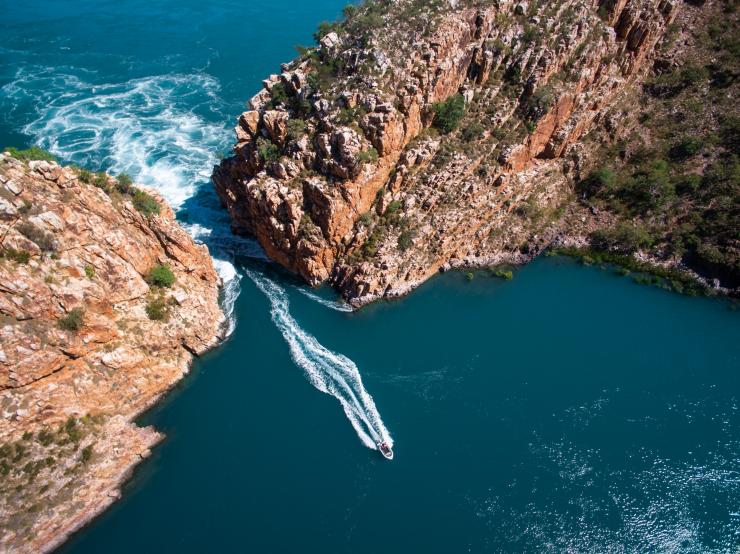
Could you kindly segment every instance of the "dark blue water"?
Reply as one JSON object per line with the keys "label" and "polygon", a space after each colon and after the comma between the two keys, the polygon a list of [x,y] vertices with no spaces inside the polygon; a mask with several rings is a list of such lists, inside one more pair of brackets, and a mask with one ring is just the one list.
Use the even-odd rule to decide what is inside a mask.
{"label": "dark blue water", "polygon": [[[179,208],[180,218],[217,253],[237,324],[227,343],[196,362],[192,373],[165,401],[141,419],[167,433],[168,439],[139,467],[122,500],[62,548],[63,552],[434,552],[728,552],[740,548],[740,375],[740,316],[727,301],[684,297],[636,284],[613,273],[555,258],[537,260],[506,283],[479,273],[471,283],[458,273],[439,276],[402,301],[375,304],[357,313],[339,312],[329,291],[312,298],[290,278],[254,258],[260,252],[249,242],[230,239],[206,179],[219,150],[228,149],[233,119],[262,78],[291,56],[291,44],[309,41],[316,22],[339,13],[341,2],[215,2],[169,1],[0,3],[0,143],[39,143],[68,161],[129,173],[160,190]],[[361,441],[386,429],[395,441],[396,460],[388,463]]]}

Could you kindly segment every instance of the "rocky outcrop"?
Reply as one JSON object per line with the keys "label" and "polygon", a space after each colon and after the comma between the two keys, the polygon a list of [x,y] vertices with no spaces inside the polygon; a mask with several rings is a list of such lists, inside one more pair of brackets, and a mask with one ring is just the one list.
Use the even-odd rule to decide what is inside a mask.
{"label": "rocky outcrop", "polygon": [[[118,497],[119,484],[162,436],[153,428],[139,428],[131,421],[187,373],[192,357],[216,345],[225,318],[218,304],[219,280],[206,247],[195,243],[175,220],[172,210],[153,193],[135,192],[105,176],[95,176],[96,187],[83,181],[92,181],[90,174],[45,161],[24,162],[0,153],[0,415],[0,551],[35,552],[50,550]],[[146,278],[155,266],[166,274],[159,281]],[[134,204],[148,201],[142,212]],[[175,278],[170,286],[167,271]]]}
{"label": "rocky outcrop", "polygon": [[[570,183],[583,155],[578,141],[618,103],[623,93],[642,77],[647,60],[679,9],[678,0],[561,0],[550,2],[491,1],[473,8],[464,2],[442,2],[442,9],[417,10],[413,2],[398,0],[380,15],[374,3],[357,10],[344,24],[321,40],[318,48],[284,67],[281,74],[270,77],[239,119],[234,154],[215,169],[213,179],[219,195],[231,215],[235,232],[255,235],[269,256],[315,285],[328,280],[356,305],[378,298],[403,293],[445,267],[525,258],[544,244],[548,224],[557,219],[558,209],[572,193]],[[437,104],[460,93],[468,111],[458,131],[441,135],[432,127]]]}

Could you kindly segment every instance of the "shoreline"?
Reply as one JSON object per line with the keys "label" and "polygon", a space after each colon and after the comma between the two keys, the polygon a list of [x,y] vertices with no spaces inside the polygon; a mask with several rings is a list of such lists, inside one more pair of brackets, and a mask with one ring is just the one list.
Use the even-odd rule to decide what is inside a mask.
{"label": "shoreline", "polygon": [[105,493],[101,500],[63,530],[55,530],[55,536],[38,548],[42,554],[49,554],[60,548],[77,533],[81,532],[118,501],[123,499],[123,489],[133,478],[137,468],[151,456],[153,449],[163,443],[167,438],[166,434],[156,429],[153,425],[142,426],[136,425],[136,420],[165,400],[167,396],[189,376],[196,359],[218,348],[228,338],[225,334],[228,323],[225,317],[218,334],[214,336],[210,346],[205,350],[191,356],[179,379],[172,382],[167,389],[149,398],[140,408],[119,417],[125,418],[126,424],[135,428],[146,435],[149,440],[144,443],[146,449],[135,452],[135,457],[126,465],[120,468],[119,473],[102,492]]}
{"label": "shoreline", "polygon": [[[372,294],[343,300],[355,310],[376,302],[384,300],[392,301],[408,295],[438,274],[454,271],[491,269],[503,266],[522,267],[542,255],[554,254],[579,260],[586,265],[609,265],[619,268],[623,268],[636,275],[648,275],[663,281],[668,278],[661,275],[662,270],[679,273],[682,278],[689,279],[704,289],[699,293],[695,292],[691,294],[673,287],[661,285],[661,282],[645,282],[640,284],[660,286],[678,294],[709,297],[721,295],[730,299],[740,295],[740,291],[719,286],[682,264],[658,259],[643,253],[621,255],[617,253],[593,248],[585,237],[570,235],[559,235],[544,246],[531,253],[511,252],[501,252],[491,255],[450,261],[432,270],[425,277],[403,284],[379,294]],[[596,261],[592,264],[585,261],[589,253],[600,254],[608,259]],[[630,258],[635,265],[616,262],[614,257]],[[637,270],[633,265],[643,266]]]}

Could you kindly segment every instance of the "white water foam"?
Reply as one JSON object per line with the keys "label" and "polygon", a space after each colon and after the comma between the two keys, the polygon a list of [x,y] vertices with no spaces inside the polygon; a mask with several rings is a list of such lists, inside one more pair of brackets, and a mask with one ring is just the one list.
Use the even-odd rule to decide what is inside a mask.
{"label": "white water foam", "polygon": [[210,110],[223,104],[218,97],[219,82],[207,74],[176,74],[152,76],[118,83],[93,84],[77,76],[78,70],[62,73],[54,68],[32,66],[18,70],[15,80],[2,87],[2,98],[12,104],[32,103],[36,117],[21,128],[23,132],[34,137],[37,144],[62,158],[92,169],[103,168],[112,173],[127,172],[138,182],[156,188],[175,210],[192,196],[200,183],[207,182],[216,159],[216,152],[227,136],[223,126],[206,121],[197,111]]}
{"label": "white water foam", "polygon": [[349,313],[355,310],[348,304],[343,302],[326,299],[306,289],[305,286],[299,286],[295,288],[302,294],[323,306],[335,311]]}
{"label": "white water foam", "polygon": [[380,416],[372,398],[365,389],[358,369],[355,363],[344,355],[333,352],[319,343],[316,338],[306,332],[290,314],[287,292],[278,284],[261,274],[245,269],[247,275],[267,297],[270,301],[272,319],[288,344],[294,362],[302,368],[311,384],[319,390],[336,398],[340,403],[347,417],[364,445],[372,449],[377,449],[376,443],[384,441],[392,447],[393,441]]}
{"label": "white water foam", "polygon": [[[217,162],[216,152],[229,140],[229,135],[223,126],[207,120],[204,114],[216,115],[212,120],[223,120],[216,111],[223,104],[218,96],[219,84],[215,78],[203,73],[158,75],[115,83],[94,84],[87,81],[96,74],[79,68],[54,68],[39,66],[28,66],[18,69],[14,80],[0,89],[0,108],[11,111],[20,106],[30,106],[32,114],[29,122],[22,127],[23,132],[33,137],[36,144],[50,151],[62,159],[92,169],[104,168],[111,174],[128,173],[136,182],[155,188],[176,211],[195,195],[199,187],[209,182],[213,165]],[[231,236],[228,221],[222,213],[197,203],[186,208],[198,223],[183,223],[193,237],[208,244],[218,272],[224,284],[222,302],[228,318],[228,335],[234,330],[234,304],[239,292],[239,276],[232,263],[233,252],[240,251],[259,258],[261,251],[255,242]]]}

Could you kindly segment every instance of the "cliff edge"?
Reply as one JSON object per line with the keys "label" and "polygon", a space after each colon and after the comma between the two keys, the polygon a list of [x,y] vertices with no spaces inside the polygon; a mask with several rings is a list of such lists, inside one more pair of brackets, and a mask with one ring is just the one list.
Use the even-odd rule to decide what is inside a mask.
{"label": "cliff edge", "polygon": [[23,159],[17,159],[7,153],[0,154],[0,510],[0,551],[35,552],[51,550],[120,496],[118,486],[161,436],[153,427],[138,427],[131,421],[185,375],[194,354],[201,354],[219,341],[224,319],[218,300],[220,282],[206,247],[198,244],[178,225],[170,208],[155,194],[133,186],[128,180],[57,165],[54,161]]}
{"label": "cliff edge", "polygon": [[219,196],[231,215],[235,232],[255,235],[270,257],[315,285],[328,281],[355,305],[408,291],[438,271],[448,267],[525,261],[548,245],[563,228],[563,215],[574,197],[573,183],[587,156],[580,140],[596,126],[619,126],[619,118],[610,112],[646,74],[658,44],[682,8],[679,0],[560,0],[548,2],[502,0],[481,2],[397,0],[393,2],[372,1],[346,10],[344,22],[322,28],[318,45],[264,81],[264,89],[249,101],[249,109],[238,118],[236,153],[216,167],[213,178]]}

